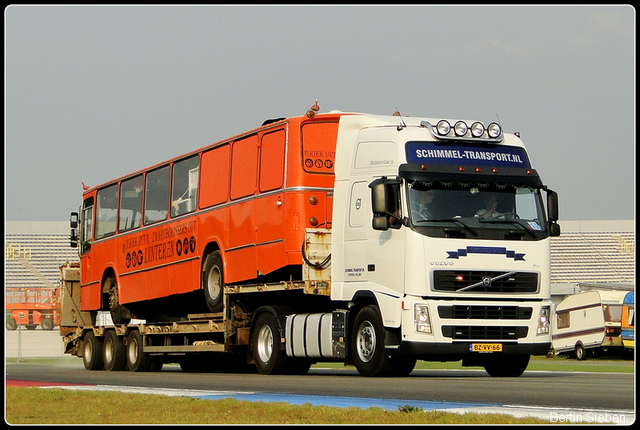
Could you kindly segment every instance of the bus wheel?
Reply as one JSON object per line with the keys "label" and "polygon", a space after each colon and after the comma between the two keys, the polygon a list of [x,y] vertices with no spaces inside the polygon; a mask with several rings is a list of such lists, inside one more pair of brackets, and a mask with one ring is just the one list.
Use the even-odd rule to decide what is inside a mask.
{"label": "bus wheel", "polygon": [[274,316],[269,312],[263,312],[258,317],[255,324],[252,335],[251,344],[255,363],[258,370],[261,374],[275,374],[284,373],[291,369],[291,364],[290,359],[281,348],[281,342],[277,322]]}
{"label": "bus wheel", "polygon": [[105,334],[103,346],[103,360],[105,369],[109,371],[120,371],[125,369],[127,364],[126,359],[126,350],[123,341],[119,338],[114,330],[110,330]]}
{"label": "bus wheel", "polygon": [[222,310],[223,300],[224,280],[223,282],[223,270],[221,256],[219,251],[214,251],[207,256],[203,269],[201,282],[204,293],[206,304],[210,312],[219,312]]}
{"label": "bus wheel", "polygon": [[150,370],[151,364],[151,360],[149,355],[143,351],[143,340],[142,336],[138,330],[132,330],[127,338],[126,347],[126,354],[127,366],[130,371],[137,372],[142,372]]}
{"label": "bus wheel", "polygon": [[109,300],[109,309],[113,324],[119,325],[120,324],[128,324],[131,320],[129,311],[119,303],[119,297],[117,284],[114,277],[111,276],[105,279],[105,285],[103,285],[103,291],[108,290]]}
{"label": "bus wheel", "polygon": [[359,311],[355,319],[354,326],[354,330],[352,334],[351,349],[353,356],[354,364],[359,373],[364,376],[375,376],[391,371],[391,366],[384,350],[384,330],[381,318],[376,307],[372,305],[368,305]]}
{"label": "bus wheel", "polygon": [[54,323],[52,319],[47,317],[42,320],[40,324],[43,330],[51,331],[54,327]]}
{"label": "bus wheel", "polygon": [[104,368],[103,355],[103,344],[102,340],[96,337],[92,331],[88,331],[84,337],[83,360],[84,365],[87,370],[101,370]]}
{"label": "bus wheel", "polygon": [[575,355],[577,360],[586,360],[587,358],[587,353],[582,344],[578,343],[575,347]]}
{"label": "bus wheel", "polygon": [[529,364],[530,356],[528,355],[518,355],[516,356],[499,356],[494,359],[490,357],[484,366],[485,369],[490,376],[495,377],[517,377],[523,374]]}
{"label": "bus wheel", "polygon": [[7,330],[11,330],[12,331],[17,329],[17,323],[15,319],[13,318],[8,318],[6,321],[6,326]]}

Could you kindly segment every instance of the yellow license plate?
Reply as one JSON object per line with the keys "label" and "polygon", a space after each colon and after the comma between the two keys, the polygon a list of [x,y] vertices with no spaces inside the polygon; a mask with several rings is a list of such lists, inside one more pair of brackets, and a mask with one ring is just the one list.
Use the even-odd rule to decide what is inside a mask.
{"label": "yellow license plate", "polygon": [[481,344],[473,343],[475,344],[470,344],[469,347],[470,352],[502,352],[502,344]]}

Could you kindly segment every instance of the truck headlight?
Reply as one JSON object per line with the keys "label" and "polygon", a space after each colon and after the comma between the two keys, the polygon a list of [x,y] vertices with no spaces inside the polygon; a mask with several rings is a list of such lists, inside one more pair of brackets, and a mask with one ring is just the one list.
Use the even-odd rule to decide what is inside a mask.
{"label": "truck headlight", "polygon": [[550,306],[545,306],[541,308],[539,319],[538,322],[537,334],[549,334],[550,330]]}
{"label": "truck headlight", "polygon": [[420,333],[431,333],[431,327],[428,306],[426,305],[414,304],[414,319],[416,331]]}

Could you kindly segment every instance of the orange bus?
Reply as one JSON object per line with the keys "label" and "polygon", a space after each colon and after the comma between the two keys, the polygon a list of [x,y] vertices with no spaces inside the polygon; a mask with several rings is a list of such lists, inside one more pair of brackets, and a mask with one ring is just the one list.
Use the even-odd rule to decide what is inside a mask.
{"label": "orange bus", "polygon": [[267,282],[302,278],[302,245],[307,227],[331,226],[334,178],[333,166],[340,113],[317,116],[312,108],[304,116],[268,120],[259,128],[210,145],[84,191],[80,213],[72,213],[72,246],[78,246],[81,266],[81,308],[96,317],[98,311],[110,311],[114,324],[124,324],[134,318],[164,320],[196,313],[221,312],[224,284],[250,282]]}

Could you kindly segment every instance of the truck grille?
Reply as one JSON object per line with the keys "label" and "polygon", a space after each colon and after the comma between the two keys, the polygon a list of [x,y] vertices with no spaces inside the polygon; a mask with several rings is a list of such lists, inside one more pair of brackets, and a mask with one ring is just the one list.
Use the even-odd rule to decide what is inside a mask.
{"label": "truck grille", "polygon": [[456,305],[452,306],[438,306],[438,313],[440,318],[447,319],[518,319],[527,320],[531,318],[533,309],[530,307],[508,306],[477,306]]}
{"label": "truck grille", "polygon": [[460,289],[474,285],[477,285],[464,291],[471,293],[534,293],[538,291],[538,274],[530,272],[514,272],[508,276],[504,276],[506,272],[484,271],[469,271],[435,270],[433,288],[436,291],[444,291],[455,292]]}
{"label": "truck grille", "polygon": [[442,336],[453,339],[482,340],[494,339],[501,340],[514,340],[526,337],[528,333],[528,327],[519,327],[513,326],[509,327],[491,326],[446,326],[442,326]]}

